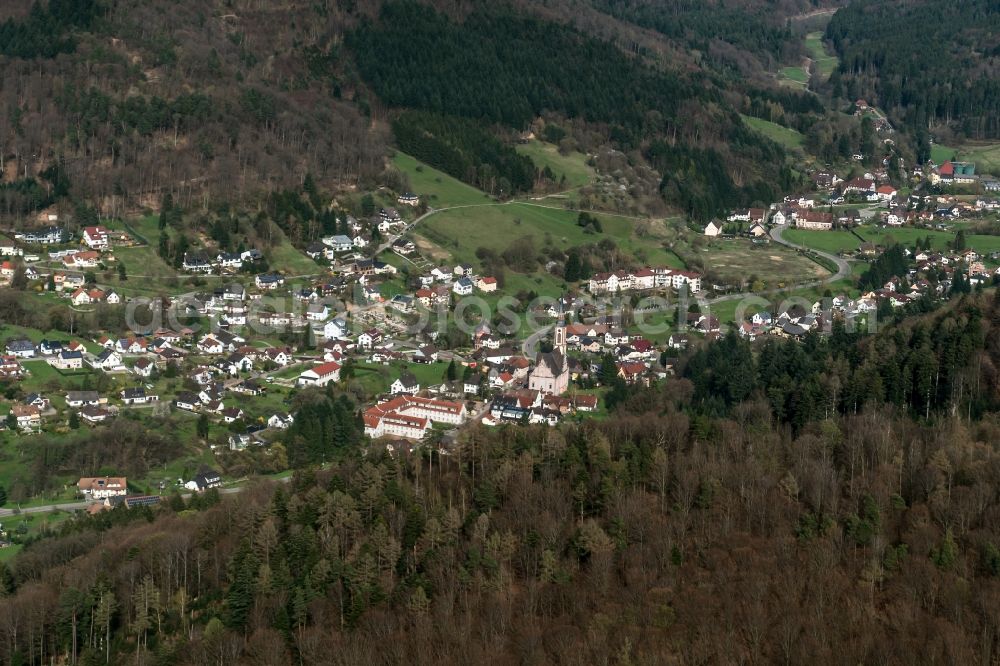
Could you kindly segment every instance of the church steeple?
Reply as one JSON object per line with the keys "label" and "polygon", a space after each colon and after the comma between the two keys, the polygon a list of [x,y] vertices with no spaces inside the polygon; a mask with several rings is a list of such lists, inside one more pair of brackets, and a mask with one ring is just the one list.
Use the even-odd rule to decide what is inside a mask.
{"label": "church steeple", "polygon": [[554,341],[553,348],[561,354],[565,358],[567,350],[566,347],[566,327],[563,317],[560,317],[560,320],[554,330]]}

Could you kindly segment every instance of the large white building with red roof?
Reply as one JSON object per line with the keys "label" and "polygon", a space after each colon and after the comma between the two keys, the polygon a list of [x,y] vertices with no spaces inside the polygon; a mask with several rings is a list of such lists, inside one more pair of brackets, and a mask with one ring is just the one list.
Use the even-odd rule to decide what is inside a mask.
{"label": "large white building with red roof", "polygon": [[451,425],[462,425],[468,416],[465,404],[458,402],[438,400],[408,395],[400,395],[372,407],[365,411],[364,416],[365,435],[373,439],[388,436],[401,437],[411,439],[422,439],[433,423],[443,423]]}
{"label": "large white building with red roof", "polygon": [[593,294],[607,294],[631,291],[640,291],[660,287],[671,286],[678,290],[685,284],[690,292],[695,293],[701,290],[701,277],[698,273],[661,267],[657,268],[646,268],[630,271],[621,270],[609,273],[596,273],[589,279],[588,290]]}

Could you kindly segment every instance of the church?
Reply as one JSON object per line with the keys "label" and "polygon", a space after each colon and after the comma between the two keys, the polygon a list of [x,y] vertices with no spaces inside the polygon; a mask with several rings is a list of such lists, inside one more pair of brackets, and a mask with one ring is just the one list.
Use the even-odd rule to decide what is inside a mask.
{"label": "church", "polygon": [[569,369],[566,352],[566,327],[561,320],[554,330],[554,343],[552,352],[539,352],[536,357],[536,364],[529,377],[529,388],[538,391],[542,394],[560,395],[568,391],[569,377]]}

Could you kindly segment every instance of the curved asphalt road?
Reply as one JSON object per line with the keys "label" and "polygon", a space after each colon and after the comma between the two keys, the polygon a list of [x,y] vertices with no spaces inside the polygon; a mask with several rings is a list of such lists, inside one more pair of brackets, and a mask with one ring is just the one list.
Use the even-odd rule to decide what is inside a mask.
{"label": "curved asphalt road", "polygon": [[776,242],[791,248],[810,251],[817,255],[835,263],[838,268],[837,272],[832,276],[814,282],[799,285],[795,288],[800,288],[819,285],[843,279],[851,275],[852,271],[848,262],[841,257],[811,248],[798,245],[786,240],[781,236],[786,226],[774,226],[771,231],[771,238]]}

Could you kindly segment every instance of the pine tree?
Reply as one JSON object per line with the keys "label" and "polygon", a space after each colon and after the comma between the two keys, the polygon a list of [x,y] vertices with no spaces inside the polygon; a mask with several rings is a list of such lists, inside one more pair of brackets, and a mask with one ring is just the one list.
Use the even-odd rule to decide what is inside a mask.
{"label": "pine tree", "polygon": [[599,379],[602,385],[610,386],[618,376],[617,364],[611,352],[604,354],[601,362],[599,374]]}
{"label": "pine tree", "polygon": [[967,247],[967,242],[966,237],[965,230],[959,230],[956,234],[952,244],[953,248],[956,252],[963,252]]}
{"label": "pine tree", "polygon": [[568,282],[575,282],[581,279],[581,275],[582,269],[579,255],[575,251],[570,253],[567,259],[564,270],[564,279]]}
{"label": "pine tree", "polygon": [[167,261],[169,256],[169,239],[165,231],[161,231],[158,242],[158,256],[165,261]]}
{"label": "pine tree", "polygon": [[203,413],[199,417],[196,428],[198,437],[203,440],[207,440],[209,435],[210,427],[209,421],[207,415]]}
{"label": "pine tree", "polygon": [[161,232],[167,227],[173,205],[171,193],[168,193],[164,195],[161,207],[161,210],[158,221],[158,227]]}
{"label": "pine tree", "polygon": [[458,377],[458,371],[456,363],[454,359],[452,359],[447,368],[446,373],[446,377],[447,381],[451,382],[455,381]]}

